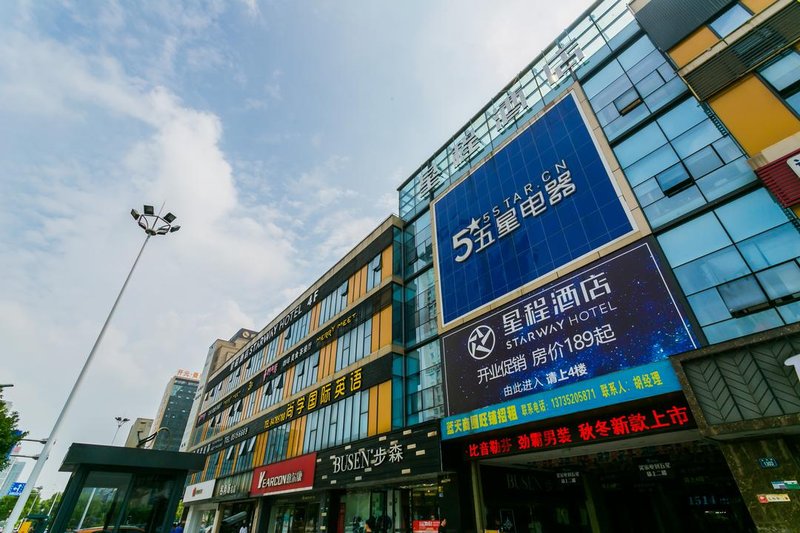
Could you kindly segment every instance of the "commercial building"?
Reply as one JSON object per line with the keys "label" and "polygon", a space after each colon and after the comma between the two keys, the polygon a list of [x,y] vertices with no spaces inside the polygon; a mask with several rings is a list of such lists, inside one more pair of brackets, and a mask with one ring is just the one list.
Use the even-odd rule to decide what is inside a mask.
{"label": "commercial building", "polygon": [[[399,187],[399,218],[390,218],[207,379],[188,449],[209,455],[206,468],[187,489],[192,511],[206,509],[205,524],[226,533],[246,522],[258,532],[360,531],[369,517],[372,531],[432,531],[444,517],[450,531],[794,531],[800,520],[799,484],[800,382],[793,366],[800,349],[800,239],[798,229],[800,126],[798,119],[800,3],[788,0],[636,0],[602,0],[595,3]],[[199,525],[198,512],[187,527],[190,533]]]}
{"label": "commercial building", "polygon": [[140,417],[134,420],[123,446],[133,448],[138,447],[139,442],[151,435],[154,419]]}
{"label": "commercial building", "polygon": [[173,451],[178,451],[186,428],[199,383],[200,373],[180,370],[169,381],[165,389],[159,409],[152,426],[152,432],[159,431],[151,447],[158,450]]}

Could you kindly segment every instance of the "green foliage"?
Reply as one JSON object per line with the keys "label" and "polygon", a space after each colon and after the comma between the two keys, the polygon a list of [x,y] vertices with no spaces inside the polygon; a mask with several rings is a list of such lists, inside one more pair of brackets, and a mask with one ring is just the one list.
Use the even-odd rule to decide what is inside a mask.
{"label": "green foliage", "polygon": [[[58,493],[47,499],[40,499],[38,489],[33,489],[21,516],[24,517],[30,514],[46,514],[50,508],[54,498],[58,497]],[[7,519],[18,499],[18,496],[4,496],[0,498],[0,523],[2,523]]]}
{"label": "green foliage", "polygon": [[2,399],[2,389],[0,389],[0,471],[6,468],[9,462],[7,455],[20,439],[24,437],[28,433],[15,434],[15,430],[17,429],[18,415],[16,412],[9,411],[6,404]]}

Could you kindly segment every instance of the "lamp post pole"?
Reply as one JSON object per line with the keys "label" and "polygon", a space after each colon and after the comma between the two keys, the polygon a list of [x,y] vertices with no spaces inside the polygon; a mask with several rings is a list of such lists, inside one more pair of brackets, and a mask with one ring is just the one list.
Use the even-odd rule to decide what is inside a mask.
{"label": "lamp post pole", "polygon": [[117,307],[150,238],[155,235],[163,235],[179,230],[180,226],[172,224],[176,217],[172,213],[168,213],[162,217],[160,213],[156,215],[153,206],[145,205],[142,214],[135,210],[131,210],[131,214],[146,234],[144,241],[123,284],[101,329],[59,414],[47,440],[30,474],[23,493],[19,497],[6,523],[4,531],[13,531],[16,523],[19,519],[32,490],[41,472],[58,435],[65,417],[84,378]]}
{"label": "lamp post pole", "polygon": [[126,423],[130,421],[131,420],[125,417],[118,417],[120,416],[114,418],[117,424],[117,427],[115,431],[114,436],[112,439],[111,444],[113,446],[118,433],[122,426]]}

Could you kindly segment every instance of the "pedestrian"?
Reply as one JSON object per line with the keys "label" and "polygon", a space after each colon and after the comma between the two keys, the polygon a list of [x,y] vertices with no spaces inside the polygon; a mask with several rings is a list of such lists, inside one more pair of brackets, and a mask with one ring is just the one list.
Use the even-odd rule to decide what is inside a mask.
{"label": "pedestrian", "polygon": [[243,522],[242,525],[239,530],[239,533],[248,533],[249,528],[249,524],[247,522]]}
{"label": "pedestrian", "polygon": [[447,522],[446,518],[441,518],[438,528],[438,533],[446,533],[446,528]]}

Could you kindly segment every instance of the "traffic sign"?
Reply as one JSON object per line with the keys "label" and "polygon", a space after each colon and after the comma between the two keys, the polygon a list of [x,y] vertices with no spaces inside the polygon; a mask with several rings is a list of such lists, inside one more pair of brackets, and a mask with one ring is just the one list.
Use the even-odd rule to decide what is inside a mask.
{"label": "traffic sign", "polygon": [[11,485],[8,491],[7,496],[20,496],[25,488],[26,483],[22,482],[16,482]]}

